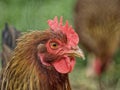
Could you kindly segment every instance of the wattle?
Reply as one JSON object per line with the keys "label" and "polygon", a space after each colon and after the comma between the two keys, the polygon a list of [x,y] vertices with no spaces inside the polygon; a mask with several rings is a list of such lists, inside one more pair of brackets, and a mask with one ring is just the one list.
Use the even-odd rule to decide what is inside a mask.
{"label": "wattle", "polygon": [[71,72],[73,70],[75,63],[75,59],[72,57],[65,56],[63,57],[59,60],[57,60],[57,61],[53,63],[53,65],[55,68],[59,73],[63,73],[63,74]]}
{"label": "wattle", "polygon": [[[64,55],[60,60],[56,60],[56,61],[52,63],[53,67],[55,68],[57,72],[65,74],[65,73],[69,73],[73,70],[75,63],[75,58],[74,57],[70,57],[66,55]],[[50,66],[52,65],[48,63],[43,60],[44,55],[42,54],[38,54],[38,55],[40,59],[42,64],[46,66]]]}
{"label": "wattle", "polygon": [[94,69],[97,75],[100,75],[102,71],[102,64],[101,60],[97,59],[96,59],[94,63]]}

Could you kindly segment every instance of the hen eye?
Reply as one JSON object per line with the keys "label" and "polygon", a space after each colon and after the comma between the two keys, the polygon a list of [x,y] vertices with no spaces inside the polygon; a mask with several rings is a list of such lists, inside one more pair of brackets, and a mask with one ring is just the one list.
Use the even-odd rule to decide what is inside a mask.
{"label": "hen eye", "polygon": [[54,42],[52,42],[51,41],[50,46],[52,49],[57,49],[58,47],[58,43]]}

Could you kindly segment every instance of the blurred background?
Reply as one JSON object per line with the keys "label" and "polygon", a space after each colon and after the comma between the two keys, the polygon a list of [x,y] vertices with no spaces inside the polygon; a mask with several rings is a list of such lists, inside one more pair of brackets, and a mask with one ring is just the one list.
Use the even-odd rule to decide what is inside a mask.
{"label": "blurred background", "polygon": [[[49,19],[53,19],[55,15],[59,17],[62,16],[64,17],[64,20],[68,20],[70,24],[72,24],[74,28],[73,17],[73,11],[76,0],[0,0],[0,52],[2,49],[2,43],[1,39],[2,35],[2,31],[4,28],[5,27],[5,23],[8,23],[8,25],[11,25],[21,32],[25,32],[33,30],[44,30],[48,28],[47,21]],[[72,87],[73,90],[98,90],[98,85],[97,78],[89,78],[86,76],[87,58],[87,53],[88,52],[84,51],[86,56],[86,60],[82,61],[84,60],[77,59],[77,62],[75,68],[71,74],[70,72],[70,80]],[[115,61],[113,66],[112,69],[108,70],[102,77],[103,83],[108,88],[105,90],[113,90],[110,83],[110,85],[109,86],[109,82],[112,82],[117,79],[118,81],[119,82],[115,85],[116,89],[114,90],[120,90],[120,79],[119,81],[120,75],[120,50],[118,50],[118,53],[114,56]]]}

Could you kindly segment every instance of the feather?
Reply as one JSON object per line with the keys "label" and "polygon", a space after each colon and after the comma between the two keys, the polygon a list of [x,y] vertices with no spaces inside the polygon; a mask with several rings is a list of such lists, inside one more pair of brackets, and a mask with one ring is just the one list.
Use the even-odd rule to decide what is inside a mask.
{"label": "feather", "polygon": [[[16,89],[23,90],[71,90],[69,83],[68,76],[67,74],[61,74],[56,71],[56,70],[49,68],[45,68],[41,63],[37,57],[36,51],[37,51],[36,45],[39,44],[40,41],[44,40],[45,37],[50,38],[47,36],[50,36],[50,33],[46,32],[36,31],[34,31],[30,33],[24,35],[18,39],[18,44],[14,51],[13,56],[9,63],[7,65],[2,71],[2,76],[1,74],[0,80],[3,82],[0,82],[0,90],[18,90]],[[42,37],[38,39],[36,38],[40,36]]]}

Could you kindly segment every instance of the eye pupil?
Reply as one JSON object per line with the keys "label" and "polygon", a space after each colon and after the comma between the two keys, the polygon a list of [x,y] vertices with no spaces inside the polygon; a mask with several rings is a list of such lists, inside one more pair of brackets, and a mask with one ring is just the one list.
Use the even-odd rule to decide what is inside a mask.
{"label": "eye pupil", "polygon": [[53,46],[57,46],[57,44],[55,43],[53,43]]}
{"label": "eye pupil", "polygon": [[52,43],[50,45],[52,49],[57,49],[58,47],[58,43],[54,42],[50,42]]}

